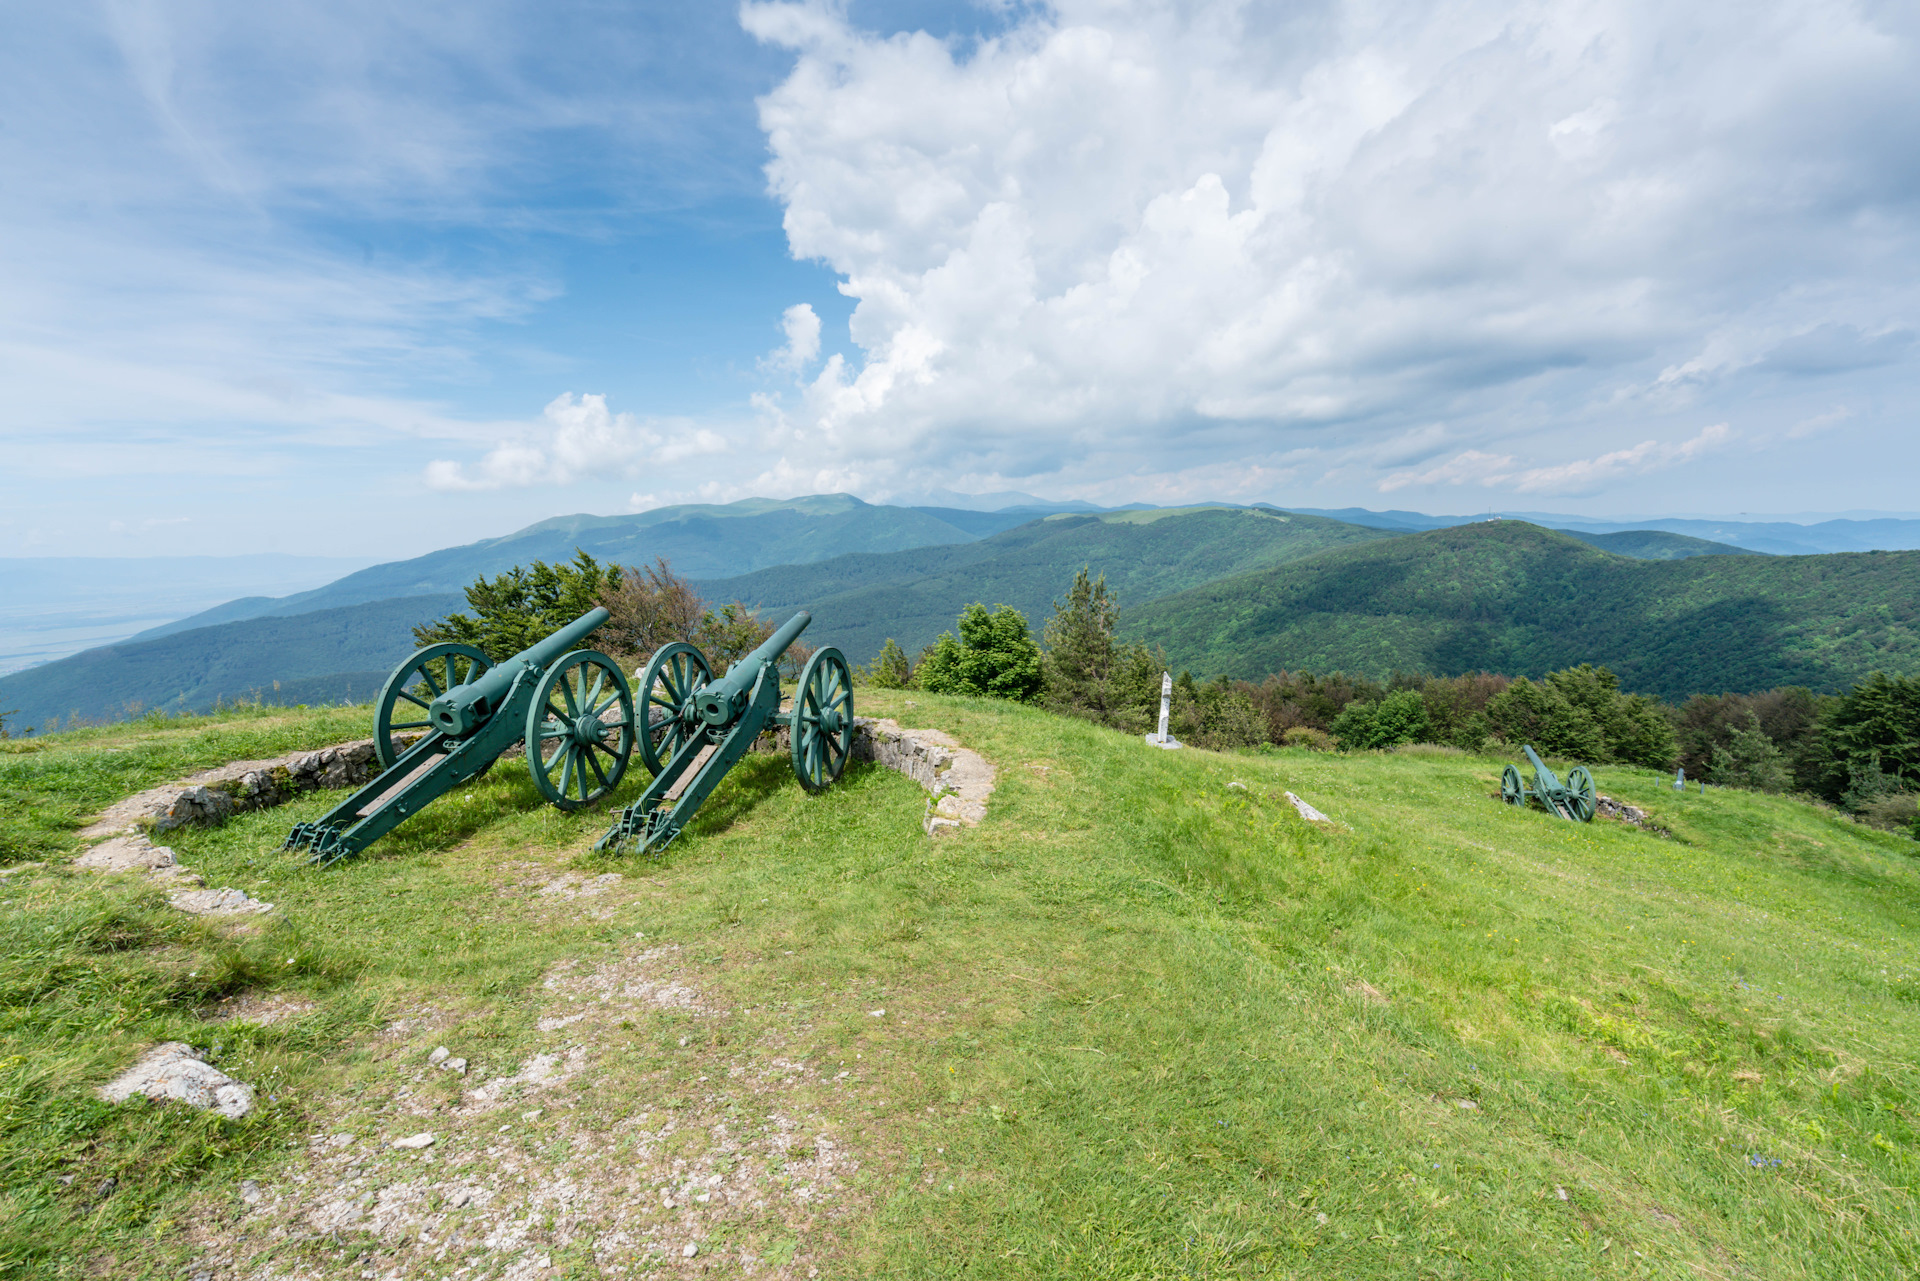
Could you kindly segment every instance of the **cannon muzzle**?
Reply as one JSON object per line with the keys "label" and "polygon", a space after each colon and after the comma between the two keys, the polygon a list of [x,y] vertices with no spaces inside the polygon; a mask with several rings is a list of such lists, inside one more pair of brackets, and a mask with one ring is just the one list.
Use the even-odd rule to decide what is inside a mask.
{"label": "cannon muzzle", "polygon": [[811,622],[811,614],[804,610],[795,614],[759,647],[732,665],[725,676],[704,686],[695,697],[696,709],[701,720],[717,728],[731,724],[737,717],[765,666],[776,661]]}
{"label": "cannon muzzle", "polygon": [[487,723],[500,709],[516,679],[530,669],[535,675],[570,651],[611,617],[608,610],[597,607],[467,684],[454,687],[437,696],[428,710],[428,718],[434,729],[451,739],[465,739]]}

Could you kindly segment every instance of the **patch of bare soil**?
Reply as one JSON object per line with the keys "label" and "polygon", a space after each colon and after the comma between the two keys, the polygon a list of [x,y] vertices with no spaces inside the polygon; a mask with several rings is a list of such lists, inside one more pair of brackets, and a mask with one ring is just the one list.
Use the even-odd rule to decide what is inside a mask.
{"label": "patch of bare soil", "polygon": [[189,1230],[199,1253],[188,1272],[246,1281],[426,1277],[522,1281],[559,1275],[700,1274],[778,1278],[817,1277],[836,1224],[855,1207],[849,1181],[862,1160],[809,1101],[848,1082],[766,1046],[725,1045],[723,1035],[703,1038],[671,1074],[627,1066],[637,1018],[656,1010],[718,1024],[727,1016],[685,972],[679,947],[652,947],[595,967],[568,961],[545,977],[550,1007],[534,1012],[536,1030],[554,1035],[554,1043],[496,1074],[480,1063],[450,1096],[440,1071],[452,1060],[423,1058],[418,1040],[443,1026],[436,1010],[413,1010],[384,1029],[379,1042],[409,1041],[387,1059],[405,1084],[373,1119],[341,1098],[295,1160],[275,1176],[242,1184],[224,1204],[209,1205]]}

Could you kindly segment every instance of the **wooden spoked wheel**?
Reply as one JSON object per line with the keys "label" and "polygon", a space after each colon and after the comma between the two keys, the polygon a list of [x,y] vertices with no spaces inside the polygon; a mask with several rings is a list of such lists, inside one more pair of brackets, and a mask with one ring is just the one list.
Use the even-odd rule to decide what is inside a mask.
{"label": "wooden spoked wheel", "polygon": [[696,646],[685,642],[673,642],[657,650],[640,676],[641,715],[645,726],[638,743],[641,760],[651,774],[658,775],[700,724],[692,709],[692,696],[714,678],[708,659]]}
{"label": "wooden spoked wheel", "polygon": [[850,667],[839,649],[828,647],[815,652],[806,663],[794,696],[790,738],[790,754],[795,773],[806,790],[816,793],[828,787],[841,775],[851,751],[854,729],[854,713]]}
{"label": "wooden spoked wheel", "polygon": [[383,768],[391,768],[404,751],[394,740],[394,735],[431,729],[426,713],[434,699],[453,687],[471,682],[492,667],[491,660],[477,647],[457,643],[439,643],[416,652],[394,671],[382,688],[376,712],[374,734],[374,750]]}
{"label": "wooden spoked wheel", "polygon": [[1566,782],[1569,801],[1575,812],[1575,818],[1582,822],[1591,822],[1595,814],[1597,805],[1595,784],[1589,771],[1584,766],[1576,766],[1569,772]]}
{"label": "wooden spoked wheel", "polygon": [[610,794],[624,775],[634,745],[636,720],[632,692],[617,662],[597,651],[583,650],[566,654],[543,674],[528,712],[524,738],[530,771],[537,787],[550,802],[564,810],[577,810]]}
{"label": "wooden spoked wheel", "polygon": [[1525,793],[1520,773],[1515,766],[1508,764],[1503,771],[1501,782],[1501,797],[1506,804],[1518,806],[1524,804]]}

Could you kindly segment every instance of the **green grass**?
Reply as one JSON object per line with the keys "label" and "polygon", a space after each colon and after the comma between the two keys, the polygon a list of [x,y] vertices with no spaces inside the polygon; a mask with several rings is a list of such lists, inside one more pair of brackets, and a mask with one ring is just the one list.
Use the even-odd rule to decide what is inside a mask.
{"label": "green grass", "polygon": [[[219,1217],[237,1177],[271,1180],[302,1168],[301,1134],[402,1126],[411,1090],[453,1100],[458,1081],[406,1079],[393,1065],[439,1041],[502,1070],[545,1042],[533,1029],[555,963],[603,964],[669,942],[722,1015],[647,1014],[601,1046],[575,1101],[603,1132],[637,1108],[748,1107],[727,1067],[804,1060],[788,1106],[860,1154],[846,1215],[796,1226],[742,1219],[738,1240],[832,1275],[1027,1277],[1898,1277],[1914,1272],[1920,884],[1910,842],[1794,801],[1723,790],[1677,796],[1653,773],[1600,769],[1601,790],[1650,809],[1669,837],[1604,822],[1578,827],[1492,801],[1501,761],[1465,756],[1160,753],[1126,737],[1008,705],[872,692],[862,707],[948,730],[999,765],[1000,783],[981,828],[930,842],[918,830],[923,794],[899,776],[864,767],[818,798],[800,792],[780,756],[749,757],[663,862],[606,861],[588,852],[607,816],[539,807],[523,768],[506,762],[352,863],[321,872],[274,850],[289,823],[321,812],[331,797],[168,838],[196,871],[281,905],[271,925],[238,937],[171,915],[135,888],[52,868],[0,882],[7,934],[0,1258],[18,1274],[174,1275],[194,1254],[179,1225],[219,1223],[244,1252],[304,1249],[308,1269],[424,1266],[407,1241],[277,1244]],[[90,1102],[89,1089],[151,1039],[222,1044],[216,1059],[270,1100],[247,1122]],[[274,1026],[206,1025],[195,1012],[239,990],[312,1001],[307,1017]],[[627,873],[596,916],[529,889],[565,867]],[[554,1173],[587,1156],[528,1137],[525,1160]],[[1280,797],[1290,788],[1341,822],[1313,829]],[[595,1273],[556,1235],[555,1269]]]}
{"label": "green grass", "polygon": [[78,848],[75,833],[100,809],[135,792],[235,760],[260,759],[370,736],[371,715],[366,707],[295,709],[243,705],[204,715],[173,717],[156,714],[112,726],[0,741],[0,866],[52,856]]}

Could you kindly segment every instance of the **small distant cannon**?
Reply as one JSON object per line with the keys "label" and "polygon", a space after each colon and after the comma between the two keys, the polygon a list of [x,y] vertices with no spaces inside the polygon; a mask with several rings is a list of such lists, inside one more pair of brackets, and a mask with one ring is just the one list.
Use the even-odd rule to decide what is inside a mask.
{"label": "small distant cannon", "polygon": [[[611,617],[598,607],[496,667],[477,647],[452,643],[431,645],[408,658],[386,682],[376,708],[374,749],[384,771],[320,819],[295,826],[282,848],[311,850],[310,862],[328,864],[355,854],[448,791],[483,775],[506,749],[521,740],[535,785],[550,802],[564,810],[578,809],[609,795],[624,775],[637,737],[633,692],[617,662],[597,651],[573,648]],[[410,746],[403,746],[410,730],[421,734]]]}
{"label": "small distant cannon", "polygon": [[791,767],[807,791],[822,791],[840,777],[851,752],[854,728],[851,670],[841,651],[830,647],[814,652],[803,668],[790,712],[782,712],[778,660],[811,622],[811,614],[802,610],[716,681],[706,656],[694,645],[679,641],[658,649],[643,673],[640,690],[647,723],[638,743],[641,759],[656,776],[641,796],[625,808],[594,848],[624,853],[661,852],[681,832],[710,793],[769,726],[789,726]]}
{"label": "small distant cannon", "polygon": [[1583,766],[1573,767],[1564,785],[1529,745],[1523,749],[1534,770],[1532,789],[1524,785],[1520,771],[1512,763],[1506,766],[1502,775],[1501,797],[1509,805],[1524,806],[1530,798],[1538,801],[1551,812],[1570,821],[1591,822],[1596,812],[1596,790],[1590,772]]}

